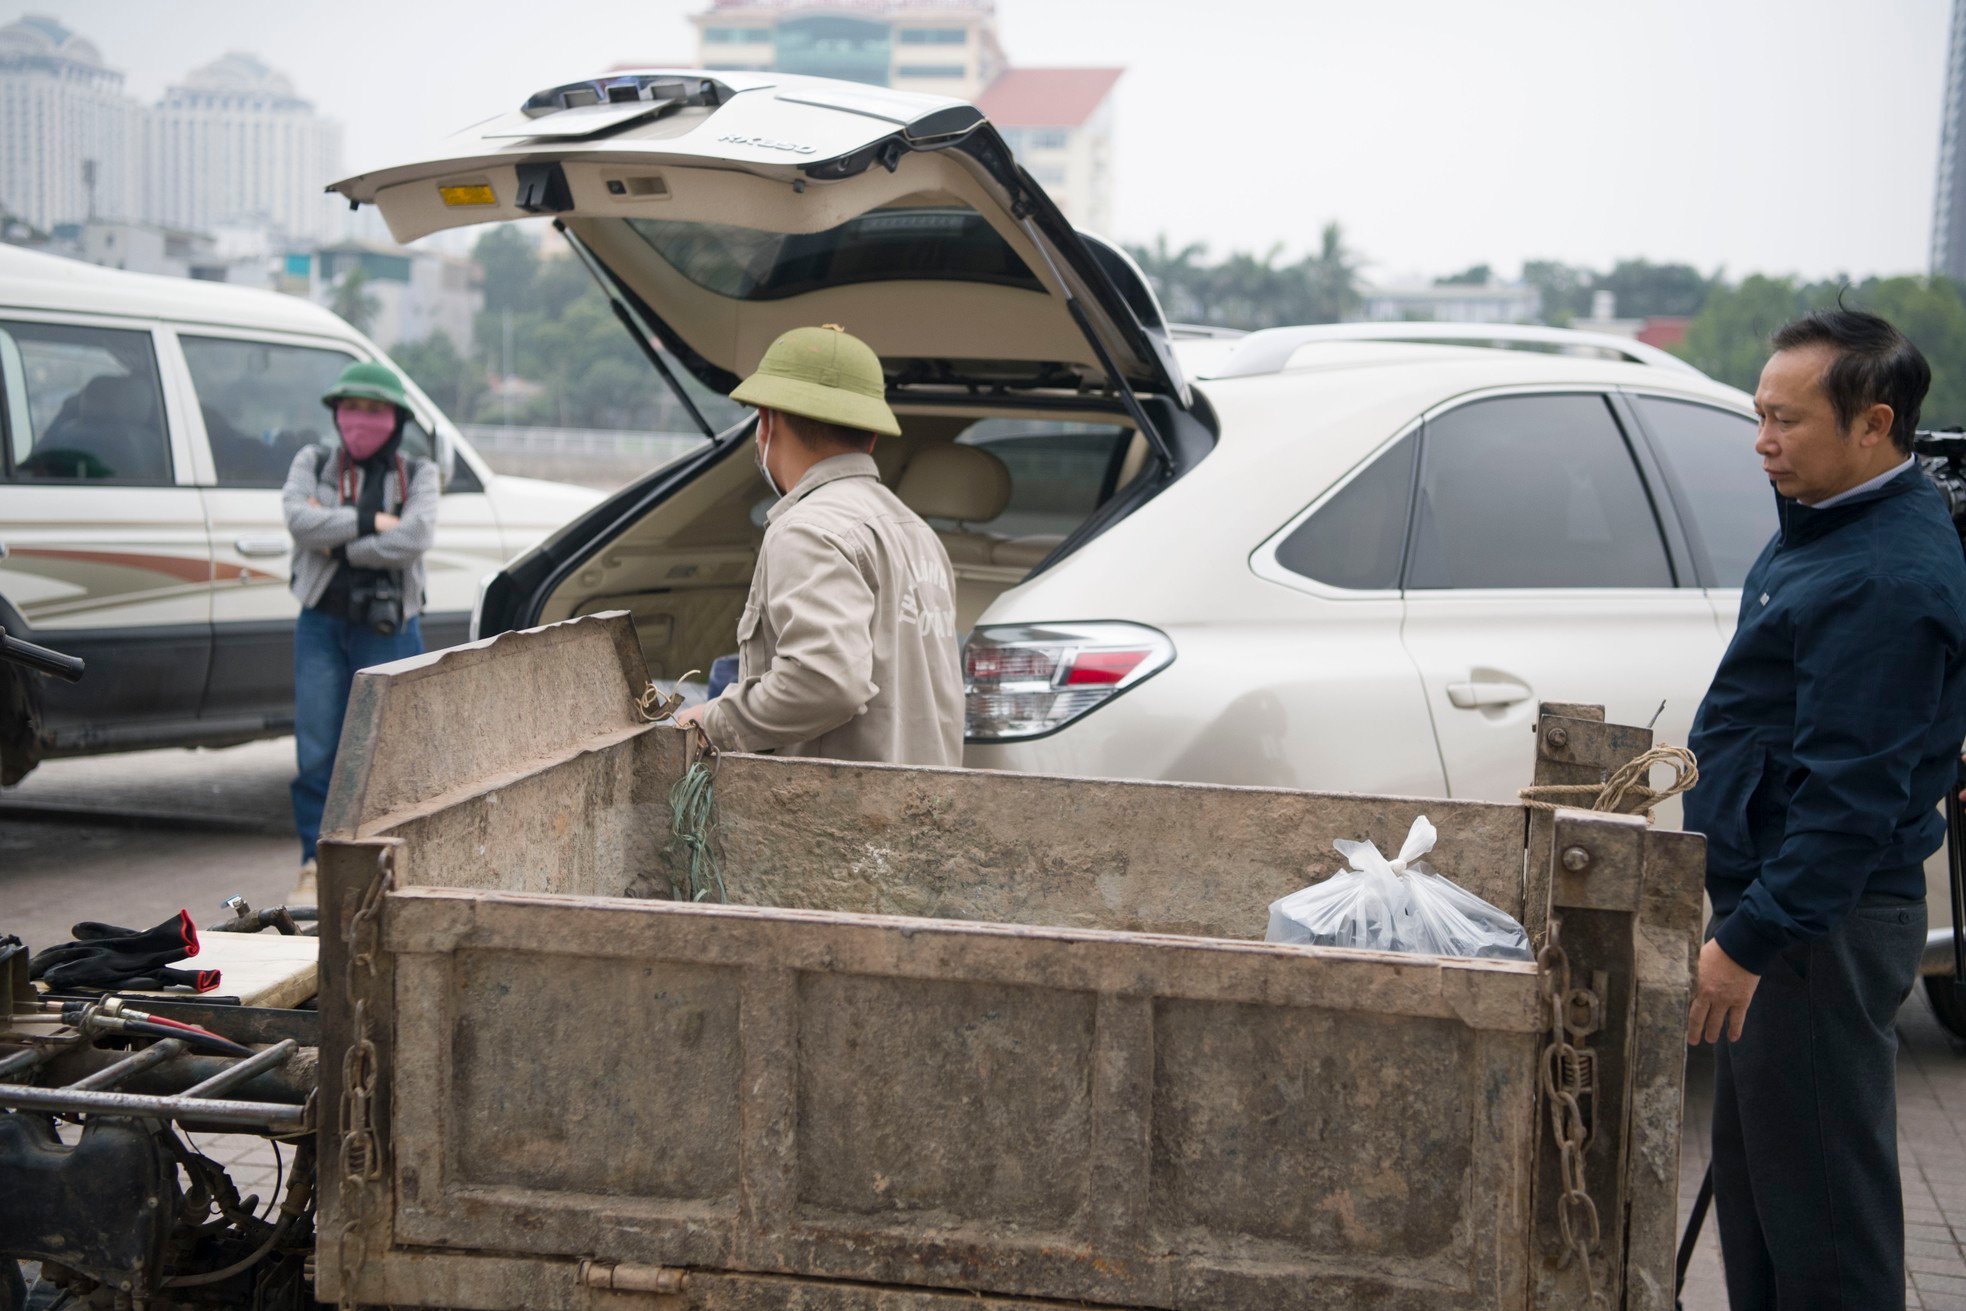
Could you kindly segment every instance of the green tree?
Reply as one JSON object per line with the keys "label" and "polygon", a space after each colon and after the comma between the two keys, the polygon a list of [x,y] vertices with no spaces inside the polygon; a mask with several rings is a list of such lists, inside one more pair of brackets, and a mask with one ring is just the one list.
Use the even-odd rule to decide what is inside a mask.
{"label": "green tree", "polygon": [[1933,365],[1934,379],[1920,418],[1925,428],[1966,424],[1966,297],[1958,283],[1943,278],[1901,277],[1868,280],[1854,287],[1840,280],[1799,285],[1794,279],[1753,275],[1734,287],[1716,286],[1692,321],[1678,353],[1714,378],[1751,392],[1769,353],[1769,339],[1784,323],[1811,310],[1843,305],[1880,314],[1904,331]]}
{"label": "green tree", "polygon": [[1302,264],[1308,301],[1302,322],[1339,322],[1356,313],[1364,303],[1359,284],[1361,260],[1344,242],[1343,232],[1338,222],[1330,221],[1321,230],[1319,250]]}
{"label": "green tree", "polygon": [[1574,318],[1589,315],[1590,290],[1598,275],[1591,269],[1550,260],[1529,260],[1523,264],[1522,280],[1538,290],[1541,300],[1541,315],[1544,322],[1554,326],[1566,326]]}
{"label": "green tree", "polygon": [[1172,322],[1210,323],[1208,307],[1204,299],[1204,271],[1198,262],[1207,253],[1206,243],[1190,242],[1177,250],[1170,247],[1165,233],[1158,235],[1152,247],[1134,246],[1128,249],[1161,302],[1163,310]]}
{"label": "green tree", "polygon": [[1738,286],[1715,288],[1689,324],[1686,337],[1675,351],[1714,379],[1752,391],[1767,357],[1769,337],[1775,330],[1810,306],[1807,291],[1788,278],[1774,278],[1757,274],[1744,279]]}
{"label": "green tree", "polygon": [[1626,318],[1644,318],[1664,316],[1689,316],[1697,313],[1717,279],[1703,275],[1690,265],[1675,263],[1656,264],[1644,259],[1620,260],[1610,272],[1596,277],[1591,284],[1591,291],[1610,291],[1616,296],[1616,314]]}
{"label": "green tree", "polygon": [[1926,357],[1933,370],[1932,385],[1921,412],[1921,426],[1927,428],[1966,426],[1966,288],[1949,278],[1903,277],[1865,281],[1845,302],[1881,315],[1902,330]]}
{"label": "green tree", "polygon": [[488,386],[485,371],[480,364],[465,357],[447,333],[440,329],[421,341],[400,344],[393,349],[392,358],[441,409],[456,421],[468,421],[474,414]]}
{"label": "green tree", "polygon": [[485,230],[473,247],[473,257],[483,271],[484,310],[495,315],[506,310],[522,310],[527,307],[540,260],[534,244],[515,224],[499,224]]}
{"label": "green tree", "polygon": [[1492,268],[1486,263],[1479,263],[1459,273],[1436,279],[1434,284],[1439,286],[1460,285],[1485,286],[1493,280]]}
{"label": "green tree", "polygon": [[380,304],[374,295],[367,290],[368,275],[358,267],[345,274],[336,287],[329,308],[358,332],[368,334],[380,309]]}

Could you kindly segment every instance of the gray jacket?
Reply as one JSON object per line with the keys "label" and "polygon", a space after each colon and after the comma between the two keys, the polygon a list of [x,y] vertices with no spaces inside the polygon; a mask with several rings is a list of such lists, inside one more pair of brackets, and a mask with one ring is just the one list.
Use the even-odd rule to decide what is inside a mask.
{"label": "gray jacket", "polygon": [[740,678],[704,708],[702,724],[711,741],[724,749],[951,768],[961,764],[965,706],[950,563],[935,533],[882,484],[871,456],[851,453],[820,461],[770,512],[752,586],[739,626]]}
{"label": "gray jacket", "polygon": [[[383,497],[384,512],[400,515],[400,524],[386,532],[360,535],[357,506],[342,503],[338,483],[340,448],[311,446],[296,453],[281,494],[285,524],[295,543],[290,590],[304,608],[317,604],[339,564],[330,553],[341,545],[351,566],[401,573],[405,619],[421,614],[425,581],[423,558],[434,540],[441,482],[434,462],[404,456],[411,480],[406,502],[393,469],[387,478]],[[361,469],[354,469],[354,499],[359,500]]]}

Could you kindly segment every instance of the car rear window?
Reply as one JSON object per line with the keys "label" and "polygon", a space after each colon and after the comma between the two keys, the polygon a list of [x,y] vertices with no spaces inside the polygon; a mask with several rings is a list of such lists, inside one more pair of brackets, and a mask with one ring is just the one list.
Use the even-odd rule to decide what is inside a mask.
{"label": "car rear window", "polygon": [[1014,537],[1064,536],[1072,531],[1113,493],[1120,463],[1133,430],[1117,425],[989,419],[972,424],[957,440],[959,444],[981,447],[1000,458],[1010,473],[1010,497],[1003,512],[996,519],[973,527],[991,534]]}
{"label": "car rear window", "polygon": [[871,281],[935,280],[989,283],[1042,291],[1038,279],[982,215],[964,207],[878,209],[818,233],[782,234],[737,225],[633,218],[629,224],[659,256],[695,285],[730,298],[759,301],[786,298],[824,287]]}

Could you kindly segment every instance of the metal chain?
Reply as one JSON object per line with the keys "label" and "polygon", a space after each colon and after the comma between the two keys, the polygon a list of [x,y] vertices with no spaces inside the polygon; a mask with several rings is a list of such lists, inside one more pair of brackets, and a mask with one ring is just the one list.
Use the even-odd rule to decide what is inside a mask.
{"label": "metal chain", "polygon": [[375,984],[382,896],[393,884],[393,849],[378,851],[375,870],[342,937],[348,952],[343,994],[349,1008],[351,1041],[343,1062],[339,1122],[340,1204],[344,1214],[338,1241],[339,1307],[344,1311],[356,1308],[355,1287],[368,1258],[364,1230],[376,1211],[376,1185],[381,1178],[382,1162],[374,1121],[374,1102],[380,1068],[368,1003]]}
{"label": "metal chain", "polygon": [[1592,1135],[1582,1105],[1595,1092],[1596,1056],[1585,1040],[1602,1025],[1603,999],[1588,988],[1572,988],[1569,961],[1560,944],[1560,921],[1552,916],[1538,957],[1540,997],[1550,1016],[1550,1036],[1541,1061],[1541,1082],[1556,1146],[1562,1191],[1557,1200],[1557,1216],[1565,1250],[1564,1264],[1574,1259],[1581,1269],[1591,1309],[1608,1307],[1607,1295],[1599,1288],[1592,1255],[1602,1246],[1598,1210],[1587,1192],[1584,1156]]}

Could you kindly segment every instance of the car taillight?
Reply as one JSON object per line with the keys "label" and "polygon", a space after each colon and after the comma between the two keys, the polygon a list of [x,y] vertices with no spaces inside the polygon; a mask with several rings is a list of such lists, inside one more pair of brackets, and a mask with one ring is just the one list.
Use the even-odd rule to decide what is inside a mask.
{"label": "car taillight", "polygon": [[999,625],[973,629],[963,651],[969,741],[996,742],[1038,737],[1065,726],[1172,663],[1176,651],[1168,636],[1144,626],[1116,621],[1035,625]]}

